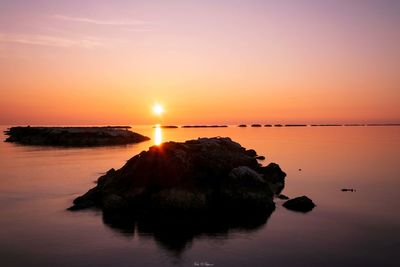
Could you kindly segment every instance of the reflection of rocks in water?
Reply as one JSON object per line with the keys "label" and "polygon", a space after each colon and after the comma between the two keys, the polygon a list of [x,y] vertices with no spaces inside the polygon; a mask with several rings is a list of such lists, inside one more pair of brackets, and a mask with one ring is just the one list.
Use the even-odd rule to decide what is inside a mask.
{"label": "reflection of rocks in water", "polygon": [[145,236],[154,239],[159,246],[175,257],[179,257],[192,243],[194,239],[201,237],[207,237],[211,239],[224,237],[228,238],[230,234],[240,232],[252,232],[261,228],[266,222],[271,213],[265,213],[257,215],[252,213],[238,215],[218,213],[214,212],[210,214],[185,216],[180,215],[174,216],[158,216],[154,215],[137,218],[131,215],[119,213],[109,213],[103,212],[103,222],[112,229],[126,236]]}

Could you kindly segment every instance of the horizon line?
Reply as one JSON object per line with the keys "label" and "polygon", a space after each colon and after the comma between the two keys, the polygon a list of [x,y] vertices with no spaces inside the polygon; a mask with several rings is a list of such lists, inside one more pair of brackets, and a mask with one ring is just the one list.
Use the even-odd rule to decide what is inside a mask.
{"label": "horizon line", "polygon": [[227,124],[217,124],[213,123],[207,124],[202,123],[190,124],[162,124],[158,123],[148,124],[96,124],[98,123],[92,124],[0,124],[0,126],[21,127],[29,127],[27,126],[36,127],[74,127],[81,126],[85,127],[96,126],[103,127],[138,126],[152,126],[167,127],[188,128],[219,128],[236,127],[243,126],[256,128],[263,127],[310,127],[321,126],[321,127],[338,126],[336,127],[345,126],[400,126],[400,122],[392,122],[388,123],[249,123]]}

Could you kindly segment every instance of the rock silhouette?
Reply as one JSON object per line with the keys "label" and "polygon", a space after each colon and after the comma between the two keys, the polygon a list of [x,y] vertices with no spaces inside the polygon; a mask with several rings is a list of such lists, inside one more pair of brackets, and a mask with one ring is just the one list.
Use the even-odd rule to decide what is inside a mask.
{"label": "rock silhouette", "polygon": [[275,190],[282,190],[286,174],[280,169],[279,165],[272,163],[267,166],[261,166],[255,158],[257,154],[254,150],[247,150],[229,138],[201,138],[182,143],[174,142],[168,142],[158,146],[153,146],[130,159],[121,169],[117,170],[112,169],[98,179],[97,186],[91,189],[84,195],[75,199],[72,210],[94,207],[98,207],[109,212],[128,210],[138,214],[145,214],[149,213],[170,215],[175,214],[202,214],[217,211],[236,214],[242,211],[272,212],[275,207],[273,200]]}
{"label": "rock silhouette", "polygon": [[352,188],[344,188],[340,190],[343,192],[355,192],[356,190]]}
{"label": "rock silhouette", "polygon": [[297,197],[289,200],[284,203],[283,206],[288,209],[296,211],[304,212],[308,212],[312,210],[315,206],[315,205],[311,199],[310,199],[306,196],[300,196],[302,197]]}
{"label": "rock silhouette", "polygon": [[180,128],[226,128],[229,126],[225,125],[185,125]]}
{"label": "rock silhouette", "polygon": [[150,138],[128,130],[130,126],[88,127],[31,127],[12,127],[5,132],[9,137],[4,141],[30,145],[55,146],[79,147],[94,146],[117,145],[135,143],[150,140]]}

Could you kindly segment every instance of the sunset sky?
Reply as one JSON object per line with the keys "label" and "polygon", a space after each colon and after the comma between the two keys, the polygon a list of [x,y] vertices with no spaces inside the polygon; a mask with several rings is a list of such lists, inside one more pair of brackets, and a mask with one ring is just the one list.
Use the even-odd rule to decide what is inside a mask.
{"label": "sunset sky", "polygon": [[[231,124],[257,122],[261,123],[368,122],[400,122],[400,0],[375,0],[278,0],[274,1],[260,0],[112,0],[70,0],[66,1],[48,0],[0,0],[0,124],[151,124],[160,120],[165,124],[215,123]],[[161,120],[151,112],[153,103],[163,104],[165,111]]]}

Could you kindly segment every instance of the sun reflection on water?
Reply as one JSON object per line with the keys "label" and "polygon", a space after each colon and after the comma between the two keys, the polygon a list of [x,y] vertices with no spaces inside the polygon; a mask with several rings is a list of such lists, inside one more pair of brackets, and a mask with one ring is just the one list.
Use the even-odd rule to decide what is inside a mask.
{"label": "sun reflection on water", "polygon": [[156,124],[154,130],[155,130],[154,133],[154,144],[156,145],[160,145],[162,142],[162,130],[159,124]]}

